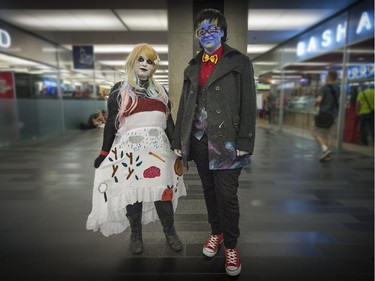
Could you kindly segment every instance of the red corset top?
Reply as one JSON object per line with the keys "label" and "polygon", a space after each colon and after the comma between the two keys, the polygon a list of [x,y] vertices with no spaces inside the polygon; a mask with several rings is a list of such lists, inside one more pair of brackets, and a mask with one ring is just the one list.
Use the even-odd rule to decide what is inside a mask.
{"label": "red corset top", "polygon": [[165,104],[162,102],[156,99],[142,98],[138,98],[138,101],[136,106],[130,114],[126,114],[129,115],[140,112],[149,111],[160,111],[165,113],[167,112],[167,108]]}

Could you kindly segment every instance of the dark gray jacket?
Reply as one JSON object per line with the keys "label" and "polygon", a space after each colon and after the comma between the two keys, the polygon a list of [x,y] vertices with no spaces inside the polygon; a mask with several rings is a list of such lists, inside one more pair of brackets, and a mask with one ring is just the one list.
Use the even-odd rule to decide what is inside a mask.
{"label": "dark gray jacket", "polygon": [[[256,109],[256,97],[253,68],[252,64],[249,58],[235,49],[234,49],[223,43],[223,55],[203,87],[201,91],[206,91],[207,95],[207,103],[208,125],[206,131],[208,137],[209,147],[209,151],[210,169],[223,169],[240,167],[247,161],[242,161],[244,157],[236,157],[235,154],[236,149],[253,153],[255,137]],[[184,72],[184,79],[173,139],[171,145],[173,149],[181,149],[185,166],[190,159],[190,138],[197,100],[201,65],[201,59],[203,52],[202,50],[196,57],[191,60]]]}

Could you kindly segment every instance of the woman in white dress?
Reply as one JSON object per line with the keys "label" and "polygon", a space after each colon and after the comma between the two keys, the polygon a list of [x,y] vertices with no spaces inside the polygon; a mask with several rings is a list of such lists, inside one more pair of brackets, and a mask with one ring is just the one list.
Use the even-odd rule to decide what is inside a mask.
{"label": "woman in white dress", "polygon": [[94,164],[96,169],[93,190],[92,210],[88,218],[86,227],[88,230],[101,231],[105,236],[121,233],[130,225],[131,231],[131,251],[136,254],[143,252],[142,226],[155,220],[160,219],[167,241],[174,251],[182,250],[182,244],[175,230],[174,223],[174,217],[179,197],[187,195],[183,179],[183,172],[181,160],[177,158],[170,148],[169,138],[173,134],[174,124],[170,113],[168,96],[166,90],[154,80],[153,75],[159,65],[160,60],[155,50],[149,44],[137,44],[126,60],[125,69],[125,79],[114,86],[108,98],[108,116],[104,130],[102,149]]}

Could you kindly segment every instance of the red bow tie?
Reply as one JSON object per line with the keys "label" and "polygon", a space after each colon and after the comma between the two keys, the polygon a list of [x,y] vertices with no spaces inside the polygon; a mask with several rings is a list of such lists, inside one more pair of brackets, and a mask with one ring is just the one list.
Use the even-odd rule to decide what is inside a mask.
{"label": "red bow tie", "polygon": [[202,61],[205,62],[211,61],[212,63],[216,64],[218,60],[218,56],[215,54],[216,55],[211,55],[211,56],[206,53],[204,53],[204,55],[202,57]]}

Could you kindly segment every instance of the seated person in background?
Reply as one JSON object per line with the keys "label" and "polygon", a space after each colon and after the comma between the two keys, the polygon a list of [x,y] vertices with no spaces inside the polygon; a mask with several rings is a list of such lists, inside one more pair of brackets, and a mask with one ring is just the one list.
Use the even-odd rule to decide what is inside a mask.
{"label": "seated person in background", "polygon": [[102,110],[101,112],[103,120],[104,125],[107,120],[108,115],[106,111],[107,110]]}
{"label": "seated person in background", "polygon": [[106,117],[103,115],[102,111],[98,111],[92,114],[91,114],[87,122],[88,123],[80,123],[80,128],[83,129],[92,129],[100,127],[105,124]]}

